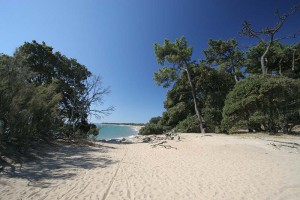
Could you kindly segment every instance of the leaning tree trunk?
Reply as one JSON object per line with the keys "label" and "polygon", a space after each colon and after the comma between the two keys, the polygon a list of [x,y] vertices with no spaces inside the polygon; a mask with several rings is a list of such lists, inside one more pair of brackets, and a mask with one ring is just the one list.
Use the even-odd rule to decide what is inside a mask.
{"label": "leaning tree trunk", "polygon": [[267,54],[268,54],[271,44],[271,42],[270,42],[267,47],[267,48],[264,53],[261,57],[261,65],[262,73],[263,75],[267,74],[267,71],[265,63],[265,59]]}
{"label": "leaning tree trunk", "polygon": [[292,66],[292,70],[294,73],[295,69],[295,51],[297,50],[293,50],[293,55]]}
{"label": "leaning tree trunk", "polygon": [[232,68],[232,72],[234,75],[234,79],[237,84],[239,82],[239,78],[237,77],[235,67]]}
{"label": "leaning tree trunk", "polygon": [[281,65],[282,61],[282,57],[279,62],[279,75],[282,76],[282,67]]}
{"label": "leaning tree trunk", "polygon": [[203,126],[203,119],[201,113],[201,112],[198,108],[197,104],[195,88],[192,82],[191,77],[190,69],[187,63],[186,68],[187,74],[190,85],[193,98],[194,105],[196,114],[199,122],[199,126],[201,133],[205,133],[205,130]]}
{"label": "leaning tree trunk", "polygon": [[263,75],[267,74],[267,68],[265,64],[265,59],[267,55],[269,52],[271,46],[273,42],[273,39],[274,35],[271,35],[271,37],[270,41],[267,45],[267,47],[265,51],[261,57],[261,63],[262,73]]}

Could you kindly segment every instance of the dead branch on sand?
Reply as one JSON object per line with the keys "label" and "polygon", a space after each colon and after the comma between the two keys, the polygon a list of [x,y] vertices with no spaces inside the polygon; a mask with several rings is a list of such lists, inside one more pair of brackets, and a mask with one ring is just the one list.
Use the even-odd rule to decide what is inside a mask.
{"label": "dead branch on sand", "polygon": [[298,147],[284,144],[279,144],[271,143],[269,144],[275,147],[275,148],[279,149],[281,149],[279,148],[284,146],[285,147],[294,148],[298,150]]}
{"label": "dead branch on sand", "polygon": [[[279,143],[290,145],[296,146],[300,147],[300,144],[299,143],[291,142],[287,142],[275,140],[271,140],[265,139],[259,137],[255,137],[262,140],[274,142]],[[282,144],[281,146],[283,146]]]}
{"label": "dead branch on sand", "polygon": [[173,148],[177,150],[177,148],[175,147],[170,146],[172,145],[163,145],[168,142],[167,141],[164,141],[160,142],[156,144],[151,145],[153,149],[154,148],[158,146],[165,147],[163,148],[169,149]]}

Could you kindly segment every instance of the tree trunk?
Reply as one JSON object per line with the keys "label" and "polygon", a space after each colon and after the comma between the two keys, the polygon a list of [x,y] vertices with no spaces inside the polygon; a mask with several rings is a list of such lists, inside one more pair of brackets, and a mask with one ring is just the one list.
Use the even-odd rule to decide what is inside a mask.
{"label": "tree trunk", "polygon": [[235,73],[236,73],[235,67],[233,67],[232,71],[234,75],[234,78],[236,83],[239,82],[239,79]]}
{"label": "tree trunk", "polygon": [[285,119],[283,123],[282,128],[284,134],[288,134],[289,133],[288,124],[287,120]]}
{"label": "tree trunk", "polygon": [[239,80],[237,76],[238,75],[234,75],[235,82],[237,83]]}
{"label": "tree trunk", "polygon": [[281,65],[282,61],[282,57],[279,62],[279,75],[282,76],[282,67]]}
{"label": "tree trunk", "polygon": [[272,39],[267,46],[267,47],[264,53],[261,57],[261,65],[262,73],[263,75],[267,74],[267,69],[265,64],[265,60],[266,56],[268,53],[270,49],[272,43]]}
{"label": "tree trunk", "polygon": [[266,55],[268,51],[266,50],[262,56],[261,57],[261,64],[262,74],[265,75],[266,73],[265,58]]}
{"label": "tree trunk", "polygon": [[296,52],[295,48],[293,51],[293,55],[292,66],[292,70],[294,73],[295,69],[295,50]]}
{"label": "tree trunk", "polygon": [[201,113],[202,112],[198,109],[196,95],[195,88],[192,82],[190,69],[187,63],[186,65],[186,69],[188,77],[188,78],[190,85],[193,98],[194,105],[196,114],[199,122],[199,126],[201,133],[205,133],[205,130],[203,126],[203,119]]}

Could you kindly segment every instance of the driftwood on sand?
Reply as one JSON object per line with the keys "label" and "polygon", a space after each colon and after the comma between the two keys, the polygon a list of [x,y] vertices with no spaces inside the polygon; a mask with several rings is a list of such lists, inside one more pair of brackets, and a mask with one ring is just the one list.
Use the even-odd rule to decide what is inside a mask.
{"label": "driftwood on sand", "polygon": [[164,135],[166,136],[155,136],[157,135],[152,136],[148,136],[143,138],[142,141],[144,143],[152,143],[152,148],[159,147],[163,147],[167,149],[176,149],[177,151],[177,148],[170,145],[166,145],[168,139],[169,140],[174,140],[177,135],[177,141],[181,141],[181,137],[179,135],[172,133],[168,133]]}
{"label": "driftwood on sand", "polygon": [[158,146],[165,147],[163,148],[169,149],[173,148],[177,150],[177,148],[175,147],[170,146],[172,145],[166,145],[164,144],[168,142],[166,141],[164,141],[151,145],[153,149],[154,148]]}
{"label": "driftwood on sand", "polygon": [[[298,150],[300,146],[300,144],[299,143],[291,142],[280,141],[278,140],[264,139],[259,137],[255,137],[261,140],[273,142],[269,144],[275,147],[275,148],[280,149],[280,147],[286,147],[293,148]],[[279,144],[276,144],[277,143]]]}
{"label": "driftwood on sand", "polygon": [[293,148],[298,150],[298,147],[293,145],[294,146],[290,145],[280,144],[271,143],[269,144],[275,147],[275,148],[280,149],[280,147],[286,147]]}
{"label": "driftwood on sand", "polygon": [[259,137],[255,137],[262,140],[274,142],[286,144],[292,145],[300,147],[300,144],[298,143],[293,142],[289,142],[274,140],[264,139]]}

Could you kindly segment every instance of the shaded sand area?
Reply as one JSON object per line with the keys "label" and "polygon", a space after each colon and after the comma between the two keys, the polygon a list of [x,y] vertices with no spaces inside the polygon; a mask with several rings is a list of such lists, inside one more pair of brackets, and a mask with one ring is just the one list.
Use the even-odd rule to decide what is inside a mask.
{"label": "shaded sand area", "polygon": [[141,139],[135,139],[134,144],[117,144],[99,143],[99,147],[78,147],[66,146],[57,147],[56,151],[50,153],[45,157],[35,162],[24,164],[20,170],[20,166],[16,166],[15,171],[11,171],[9,167],[5,169],[5,173],[0,173],[0,199],[99,199],[103,200],[126,199],[238,199],[300,199],[300,147],[295,144],[275,142],[271,140],[296,143],[300,144],[300,138],[287,136],[274,137],[263,135],[248,135],[230,136],[213,134],[205,136],[198,134],[181,134],[181,140],[169,140],[163,145],[170,145],[169,149],[162,146],[153,147],[151,143],[142,143]]}

